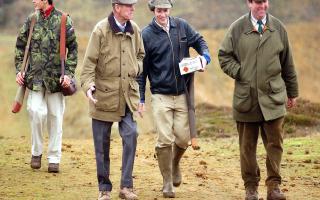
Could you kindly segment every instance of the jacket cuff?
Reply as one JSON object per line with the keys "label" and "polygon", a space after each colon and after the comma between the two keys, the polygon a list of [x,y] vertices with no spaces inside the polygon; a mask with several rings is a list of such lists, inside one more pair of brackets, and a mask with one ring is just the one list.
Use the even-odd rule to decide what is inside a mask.
{"label": "jacket cuff", "polygon": [[206,53],[203,53],[204,58],[206,59],[208,65],[211,61],[211,58],[209,53],[205,52]]}

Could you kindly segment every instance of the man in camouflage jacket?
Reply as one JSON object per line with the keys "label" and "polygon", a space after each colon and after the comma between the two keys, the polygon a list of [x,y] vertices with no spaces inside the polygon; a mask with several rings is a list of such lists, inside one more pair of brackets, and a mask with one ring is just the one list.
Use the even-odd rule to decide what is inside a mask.
{"label": "man in camouflage jacket", "polygon": [[[15,52],[16,82],[20,85],[25,85],[30,91],[28,96],[27,109],[30,117],[32,136],[32,151],[31,167],[38,170],[41,166],[42,146],[43,137],[42,131],[44,123],[47,122],[49,135],[48,158],[49,165],[48,172],[58,172],[61,155],[62,133],[62,129],[63,115],[65,107],[65,99],[61,92],[61,87],[68,87],[71,79],[74,75],[75,70],[77,63],[77,45],[75,33],[72,24],[71,18],[67,16],[66,31],[66,47],[68,50],[67,60],[65,62],[65,76],[61,79],[60,52],[60,29],[62,12],[55,9],[52,0],[33,0],[36,13],[31,14],[27,19],[20,31],[17,39]],[[32,35],[30,44],[29,57],[29,64],[25,73],[20,72],[22,66],[25,48],[27,43],[28,35],[32,17],[36,17],[36,21]]]}

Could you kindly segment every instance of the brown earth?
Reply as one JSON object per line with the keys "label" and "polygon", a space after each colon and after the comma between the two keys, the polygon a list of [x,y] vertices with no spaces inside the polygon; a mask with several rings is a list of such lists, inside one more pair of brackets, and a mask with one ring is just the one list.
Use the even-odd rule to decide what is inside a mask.
{"label": "brown earth", "polygon": [[[12,136],[0,134],[0,199],[66,199],[70,200],[77,199],[96,199],[98,191],[96,177],[93,143],[92,139],[63,139],[63,156],[61,166],[61,172],[57,174],[51,174],[47,173],[46,153],[44,151],[43,164],[41,170],[32,170],[29,165],[30,159],[30,137],[23,135]],[[244,199],[244,189],[240,174],[238,145],[237,138],[233,136],[229,138],[220,139],[200,138],[201,149],[197,152],[189,148],[182,160],[183,184],[176,191],[176,199],[209,200],[231,200]],[[285,150],[281,167],[283,178],[283,190],[290,200],[298,200],[302,199],[313,200],[320,199],[320,134],[301,138],[285,139]],[[149,133],[139,135],[137,153],[134,170],[134,178],[135,190],[141,200],[154,200],[162,199],[161,184],[162,179],[154,155],[154,143],[156,135]],[[121,164],[121,140],[115,130],[112,135],[111,154],[111,177],[114,187],[112,194],[113,199],[117,199],[119,184]],[[261,186],[259,190],[261,197],[265,199],[266,191],[263,180],[265,179],[266,172],[264,163],[265,157],[260,140],[258,154],[262,177]]]}

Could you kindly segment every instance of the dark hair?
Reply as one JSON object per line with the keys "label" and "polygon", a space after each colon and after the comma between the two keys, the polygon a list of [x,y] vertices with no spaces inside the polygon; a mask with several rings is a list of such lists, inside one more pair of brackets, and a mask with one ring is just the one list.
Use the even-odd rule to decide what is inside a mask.
{"label": "dark hair", "polygon": [[53,0],[48,0],[48,2],[51,6],[53,2]]}

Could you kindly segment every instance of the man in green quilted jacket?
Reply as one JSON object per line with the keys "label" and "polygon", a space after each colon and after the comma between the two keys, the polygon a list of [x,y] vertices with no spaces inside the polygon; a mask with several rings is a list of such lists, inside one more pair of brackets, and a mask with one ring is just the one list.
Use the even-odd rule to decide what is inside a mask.
{"label": "man in green quilted jacket", "polygon": [[[26,21],[19,32],[17,39],[15,52],[16,82],[20,85],[24,85],[30,90],[28,95],[27,108],[30,120],[32,136],[32,146],[31,151],[32,155],[31,162],[31,168],[36,169],[41,168],[41,160],[43,149],[43,136],[42,132],[46,121],[49,135],[48,155],[47,156],[49,164],[48,167],[48,172],[59,173],[59,165],[61,157],[62,131],[63,116],[65,108],[65,98],[61,92],[62,87],[68,87],[73,76],[77,65],[77,58],[78,48],[75,34],[71,18],[67,16],[66,29],[66,46],[68,54],[65,63],[65,75],[61,78],[60,47],[60,29],[62,12],[56,9],[53,4],[52,0],[32,0],[33,4],[35,8],[36,12],[29,15]],[[25,73],[21,73],[21,69],[32,17],[36,17],[36,22],[33,31],[30,44],[29,57],[29,63]]]}
{"label": "man in green quilted jacket", "polygon": [[283,150],[283,125],[286,108],[293,108],[296,104],[296,99],[299,95],[297,75],[286,29],[281,21],[268,13],[269,4],[269,0],[247,0],[247,4],[249,8],[250,12],[241,17],[233,23],[228,30],[219,50],[218,56],[221,68],[226,74],[235,80],[235,84],[233,100],[233,116],[236,122],[239,136],[241,173],[246,191],[246,195],[245,200],[259,200],[258,188],[261,177],[257,159],[257,142],[260,133],[266,152],[266,168],[267,176],[265,181],[267,188],[267,200],[285,200],[286,197],[279,187],[282,181],[280,173]]}

